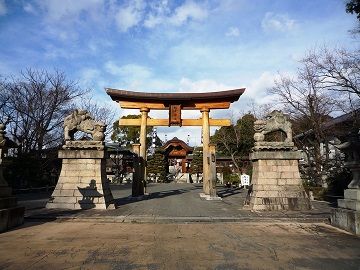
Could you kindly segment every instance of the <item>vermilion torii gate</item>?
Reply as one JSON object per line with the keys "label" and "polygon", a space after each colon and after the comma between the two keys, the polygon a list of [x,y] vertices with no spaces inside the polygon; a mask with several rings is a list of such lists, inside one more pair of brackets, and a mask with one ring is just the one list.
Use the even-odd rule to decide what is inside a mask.
{"label": "vermilion torii gate", "polygon": [[[216,92],[198,93],[158,93],[138,92],[106,88],[106,93],[124,109],[139,109],[141,113],[141,119],[119,119],[119,125],[124,126],[140,126],[140,156],[146,161],[146,130],[147,126],[202,126],[203,150],[203,190],[205,194],[211,197],[216,196],[215,182],[216,178],[216,170],[211,169],[211,162],[215,167],[215,147],[210,145],[210,126],[230,126],[230,119],[213,119],[209,118],[209,114],[210,110],[219,109],[228,109],[231,103],[238,100],[245,90],[245,88]],[[169,119],[152,119],[147,117],[150,110],[169,110]],[[200,110],[203,116],[199,119],[182,119],[181,114],[181,110]]]}

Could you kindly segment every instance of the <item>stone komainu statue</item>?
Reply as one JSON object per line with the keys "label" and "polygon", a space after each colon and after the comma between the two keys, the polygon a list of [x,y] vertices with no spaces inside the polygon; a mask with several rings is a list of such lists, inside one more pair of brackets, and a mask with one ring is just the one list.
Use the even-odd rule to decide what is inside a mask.
{"label": "stone komainu statue", "polygon": [[64,119],[64,131],[65,141],[74,140],[74,135],[77,131],[81,131],[88,134],[91,134],[94,141],[103,141],[105,137],[104,133],[106,129],[106,125],[101,122],[97,122],[91,117],[90,113],[85,110],[80,110],[76,109],[69,115]]}
{"label": "stone komainu statue", "polygon": [[256,142],[261,142],[265,140],[265,135],[275,131],[282,131],[287,134],[286,135],[285,143],[291,143],[292,141],[292,127],[291,123],[286,115],[284,115],[281,111],[275,110],[274,111],[267,115],[266,119],[264,120],[259,120],[255,121],[254,125],[255,135],[254,133],[254,138]]}

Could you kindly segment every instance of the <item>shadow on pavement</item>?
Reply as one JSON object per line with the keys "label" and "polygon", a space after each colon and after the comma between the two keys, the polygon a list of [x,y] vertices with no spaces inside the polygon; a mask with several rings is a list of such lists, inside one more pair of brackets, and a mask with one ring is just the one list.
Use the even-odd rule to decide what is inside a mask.
{"label": "shadow on pavement", "polygon": [[195,187],[184,189],[177,189],[160,191],[156,192],[152,192],[147,195],[136,197],[126,196],[128,197],[114,198],[116,207],[136,202],[146,200],[159,199],[171,196],[181,195],[182,194],[190,192],[193,190],[200,189],[199,187],[193,186]]}
{"label": "shadow on pavement", "polygon": [[242,193],[240,188],[224,188],[226,189],[222,189],[217,191],[217,195],[222,198],[228,197],[231,196]]}
{"label": "shadow on pavement", "polygon": [[60,217],[62,222],[66,220],[66,218],[71,219],[77,214],[78,214],[82,211],[81,209],[77,210],[68,210],[52,209],[48,209],[42,208],[32,212],[31,214],[25,213],[24,222],[23,224],[17,227],[15,227],[3,233],[9,232],[40,225],[50,222],[57,221]]}

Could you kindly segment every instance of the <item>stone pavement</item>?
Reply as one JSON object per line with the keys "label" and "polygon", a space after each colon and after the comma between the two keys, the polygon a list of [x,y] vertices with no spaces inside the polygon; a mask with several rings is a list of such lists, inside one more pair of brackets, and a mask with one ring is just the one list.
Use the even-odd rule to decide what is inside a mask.
{"label": "stone pavement", "polygon": [[326,224],[330,213],[329,204],[322,202],[314,202],[314,212],[252,212],[243,207],[246,191],[239,189],[218,188],[224,201],[204,201],[200,199],[201,186],[189,184],[151,184],[148,188],[150,195],[140,200],[130,199],[131,185],[113,186],[112,190],[119,208],[111,210],[89,210],[67,211],[44,208],[48,195],[44,193],[39,195],[28,194],[19,196],[19,204],[27,207],[25,224],[11,231],[0,234],[0,269],[172,269],[328,269],[360,269],[360,238]]}
{"label": "stone pavement", "polygon": [[196,269],[333,269],[359,269],[360,263],[360,239],[323,223],[271,223],[259,222],[168,224],[148,224],[110,223],[54,221],[45,223],[29,222],[15,230],[0,234],[0,269],[106,269],[169,269],[173,270]]}
{"label": "stone pavement", "polygon": [[142,198],[135,199],[130,197],[131,191],[131,185],[112,186],[112,191],[113,195],[116,200],[117,209],[101,210],[83,210],[79,211],[67,210],[45,209],[41,206],[46,204],[46,199],[32,201],[28,197],[18,203],[22,205],[28,206],[25,216],[27,220],[42,219],[56,219],[89,220],[109,222],[144,222],[157,223],[180,222],[211,222],[250,221],[252,220],[265,221],[269,220],[321,222],[327,222],[330,215],[330,208],[327,202],[314,202],[314,210],[310,211],[296,211],[260,212],[250,211],[243,205],[247,194],[247,190],[236,188],[229,189],[222,187],[218,187],[218,192],[223,201],[208,201],[200,199],[199,194],[202,190],[201,184],[149,184],[148,189],[149,195]]}

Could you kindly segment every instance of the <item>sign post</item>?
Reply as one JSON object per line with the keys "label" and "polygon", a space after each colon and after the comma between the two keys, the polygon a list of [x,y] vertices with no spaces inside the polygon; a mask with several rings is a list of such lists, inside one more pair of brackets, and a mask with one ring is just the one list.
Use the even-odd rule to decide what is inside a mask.
{"label": "sign post", "polygon": [[242,174],[241,177],[241,185],[247,188],[250,184],[250,176],[246,174]]}

